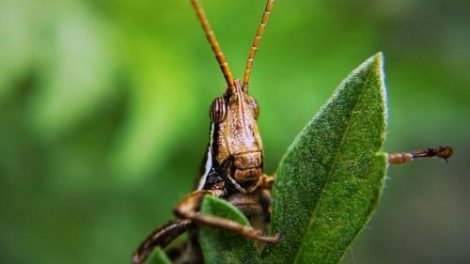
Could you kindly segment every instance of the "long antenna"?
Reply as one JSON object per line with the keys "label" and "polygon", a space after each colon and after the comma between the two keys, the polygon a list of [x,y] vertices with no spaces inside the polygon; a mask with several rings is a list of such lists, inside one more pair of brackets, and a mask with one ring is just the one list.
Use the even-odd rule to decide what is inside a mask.
{"label": "long antenna", "polygon": [[252,46],[250,50],[249,56],[247,62],[245,71],[244,76],[244,80],[243,85],[244,89],[248,89],[248,84],[251,71],[253,64],[254,57],[258,48],[260,41],[270,15],[274,2],[274,0],[268,0],[261,21],[260,25],[258,27],[256,35]]}
{"label": "long antenna", "polygon": [[192,4],[195,9],[197,13],[198,19],[199,19],[209,42],[218,62],[223,73],[227,83],[230,87],[234,87],[234,80],[231,73],[230,69],[219,44],[216,39],[215,35],[200,4],[199,0],[191,0]]}

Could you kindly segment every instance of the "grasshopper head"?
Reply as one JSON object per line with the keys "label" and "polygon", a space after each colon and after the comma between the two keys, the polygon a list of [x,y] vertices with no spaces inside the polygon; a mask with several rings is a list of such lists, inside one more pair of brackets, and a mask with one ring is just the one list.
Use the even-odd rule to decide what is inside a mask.
{"label": "grasshopper head", "polygon": [[238,182],[248,182],[257,181],[262,174],[263,156],[262,150],[263,146],[258,130],[257,119],[259,115],[259,107],[255,99],[249,95],[247,87],[243,87],[238,80],[235,80],[234,86],[227,89],[224,96],[216,98],[211,105],[210,114],[211,120],[214,126],[213,141],[213,156],[218,164],[224,169],[226,173]]}

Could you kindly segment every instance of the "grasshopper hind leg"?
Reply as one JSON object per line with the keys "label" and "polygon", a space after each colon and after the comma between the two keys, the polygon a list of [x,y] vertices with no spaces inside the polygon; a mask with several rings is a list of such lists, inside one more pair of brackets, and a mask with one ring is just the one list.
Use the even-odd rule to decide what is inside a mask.
{"label": "grasshopper hind leg", "polygon": [[453,155],[453,149],[448,146],[442,146],[435,148],[428,148],[423,150],[419,150],[411,152],[392,153],[388,154],[388,163],[393,165],[409,163],[417,159],[422,158],[441,158],[447,162],[449,158]]}
{"label": "grasshopper hind leg", "polygon": [[177,219],[169,222],[155,229],[139,247],[134,253],[132,257],[132,264],[139,264],[144,263],[148,256],[154,248],[159,247],[164,248],[170,244],[174,240],[183,233],[189,229],[192,224],[192,221],[188,219]]}
{"label": "grasshopper hind leg", "polygon": [[173,264],[204,264],[202,252],[199,242],[199,228],[192,228],[187,232],[188,236],[186,239],[180,240],[175,243],[170,244],[165,250],[166,255],[167,255]]}

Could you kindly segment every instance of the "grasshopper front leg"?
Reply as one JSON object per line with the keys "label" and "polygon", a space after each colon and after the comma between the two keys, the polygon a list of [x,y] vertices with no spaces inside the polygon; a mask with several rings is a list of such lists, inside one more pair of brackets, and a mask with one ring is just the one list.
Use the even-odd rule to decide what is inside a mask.
{"label": "grasshopper front leg", "polygon": [[189,219],[195,222],[209,226],[221,229],[240,234],[241,235],[255,240],[271,244],[275,244],[279,242],[280,238],[280,233],[273,236],[266,236],[262,235],[262,232],[251,227],[243,225],[237,222],[230,220],[214,216],[204,215],[199,212],[202,200],[205,195],[213,195],[217,197],[221,197],[226,193],[221,190],[203,190],[201,191],[195,191],[189,194],[178,203],[174,210],[175,215],[184,219]]}
{"label": "grasshopper front leg", "polygon": [[275,177],[275,175],[271,176],[264,174],[263,174],[261,178],[261,189],[266,190],[271,190],[274,183]]}

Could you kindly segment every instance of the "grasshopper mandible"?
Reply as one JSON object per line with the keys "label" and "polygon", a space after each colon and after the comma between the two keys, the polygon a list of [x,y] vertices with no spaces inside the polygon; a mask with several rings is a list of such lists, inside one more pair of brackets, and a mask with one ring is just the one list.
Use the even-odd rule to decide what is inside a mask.
{"label": "grasshopper mandible", "polygon": [[[174,208],[174,212],[178,219],[173,220],[158,228],[142,243],[133,256],[132,263],[136,264],[143,263],[153,249],[158,246],[164,248],[184,232],[190,231],[190,243],[191,250],[187,261],[191,263],[201,263],[202,259],[196,232],[197,224],[205,225],[236,233],[263,243],[276,244],[280,241],[281,235],[277,233],[271,236],[264,234],[270,219],[270,191],[275,177],[266,175],[263,170],[263,147],[257,124],[259,113],[259,107],[255,99],[249,95],[249,80],[254,58],[273,6],[274,0],[268,0],[252,46],[250,50],[242,84],[238,79],[233,78],[227,62],[198,0],[191,0],[204,31],[219,64],[227,84],[227,88],[222,96],[215,98],[210,107],[210,134],[208,146],[197,183],[194,191],[184,197]],[[201,203],[204,195],[212,195],[227,200],[245,214],[253,227],[245,226],[231,220],[199,213]],[[407,153],[395,153],[387,155],[389,164],[401,164],[410,162],[416,158],[437,157],[447,160],[452,154],[452,149],[448,147],[440,147]]]}

